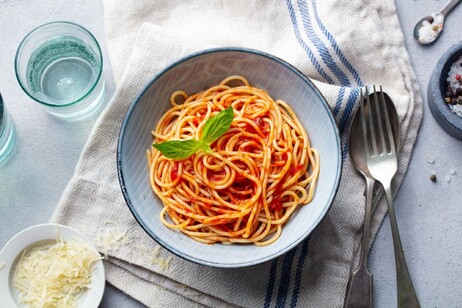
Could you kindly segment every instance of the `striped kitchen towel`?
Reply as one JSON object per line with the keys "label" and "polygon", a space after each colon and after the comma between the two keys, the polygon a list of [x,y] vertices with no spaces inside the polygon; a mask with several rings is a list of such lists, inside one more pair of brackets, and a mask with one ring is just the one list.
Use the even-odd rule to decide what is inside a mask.
{"label": "striped kitchen towel", "polygon": [[[107,46],[117,88],[116,93],[98,120],[85,147],[74,175],[60,201],[52,220],[72,226],[87,235],[108,257],[105,263],[108,282],[150,307],[191,307],[200,306],[223,307],[342,307],[350,269],[354,258],[364,211],[364,181],[354,170],[348,158],[347,130],[350,118],[358,100],[359,88],[366,84],[382,84],[396,104],[401,124],[401,152],[398,172],[394,182],[394,192],[399,187],[407,168],[422,116],[422,100],[408,56],[393,0],[281,0],[259,1],[244,0],[228,1],[104,0]],[[339,191],[329,212],[311,236],[285,255],[267,263],[241,269],[220,269],[201,266],[177,257],[157,245],[138,225],[125,204],[117,179],[116,150],[118,133],[127,108],[146,83],[163,67],[192,52],[218,46],[247,47],[264,51],[286,60],[312,79],[327,99],[341,132],[344,163]],[[380,200],[374,213],[372,232],[376,233],[386,211],[385,202]]]}

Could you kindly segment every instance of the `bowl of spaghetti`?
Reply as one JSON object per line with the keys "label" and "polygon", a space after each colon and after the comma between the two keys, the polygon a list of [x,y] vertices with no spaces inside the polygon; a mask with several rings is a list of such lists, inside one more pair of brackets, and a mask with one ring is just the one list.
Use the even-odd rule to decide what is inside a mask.
{"label": "bowl of spaghetti", "polygon": [[292,249],[310,234],[325,216],[335,196],[339,184],[342,161],[338,130],[326,100],[311,81],[294,67],[275,56],[254,50],[239,48],[221,48],[202,51],[188,56],[170,65],[155,76],[132,103],[124,119],[118,141],[118,170],[119,180],[126,203],[142,228],[158,243],[180,257],[204,265],[227,268],[250,266],[268,261]]}

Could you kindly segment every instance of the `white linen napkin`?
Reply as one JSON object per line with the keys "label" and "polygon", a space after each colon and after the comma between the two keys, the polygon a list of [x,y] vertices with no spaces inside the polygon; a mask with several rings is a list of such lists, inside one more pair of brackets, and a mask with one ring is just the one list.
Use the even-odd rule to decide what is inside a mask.
{"label": "white linen napkin", "polygon": [[[166,1],[104,0],[107,45],[117,87],[116,93],[99,118],[88,140],[74,174],[63,195],[51,221],[73,226],[93,240],[102,253],[108,256],[105,265],[109,282],[148,306],[155,307],[188,307],[196,305],[218,307],[238,306],[251,307],[342,307],[348,278],[357,245],[364,212],[364,180],[357,174],[348,158],[347,130],[348,123],[358,99],[359,87],[365,84],[381,84],[397,105],[401,126],[401,148],[398,172],[394,179],[393,191],[397,191],[407,168],[422,116],[422,99],[410,64],[393,0],[247,1]],[[194,264],[173,255],[159,246],[139,226],[126,206],[117,180],[116,149],[120,126],[129,105],[154,74],[170,63],[195,51],[218,46],[235,46],[255,48],[275,55],[294,65],[313,80],[328,100],[342,135],[344,165],[339,191],[328,214],[314,232],[296,248],[275,260],[256,266],[240,269],[217,269]],[[373,218],[372,234],[375,234],[386,212],[384,200],[379,200]]]}

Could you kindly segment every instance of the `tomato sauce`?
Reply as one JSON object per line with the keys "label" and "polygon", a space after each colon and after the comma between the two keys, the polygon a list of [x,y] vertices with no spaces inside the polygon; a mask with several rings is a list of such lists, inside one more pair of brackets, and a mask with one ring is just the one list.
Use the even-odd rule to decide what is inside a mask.
{"label": "tomato sauce", "polygon": [[294,168],[292,168],[290,174],[293,176],[297,173],[303,169],[303,164],[300,164],[298,165]]}
{"label": "tomato sauce", "polygon": [[279,211],[283,208],[283,204],[280,197],[278,196],[276,197],[274,197],[272,201],[270,203],[268,207],[269,207],[269,210],[274,211]]}
{"label": "tomato sauce", "polygon": [[179,177],[178,170],[178,164],[176,163],[175,162],[171,169],[170,176],[172,182],[173,182]]}

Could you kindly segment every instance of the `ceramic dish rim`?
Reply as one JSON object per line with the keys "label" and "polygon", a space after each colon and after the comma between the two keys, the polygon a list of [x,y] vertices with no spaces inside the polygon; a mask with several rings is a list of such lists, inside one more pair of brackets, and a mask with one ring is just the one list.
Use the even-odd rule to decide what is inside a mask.
{"label": "ceramic dish rim", "polygon": [[[287,62],[273,55],[254,49],[238,47],[219,47],[206,49],[192,53],[168,65],[153,76],[131,103],[124,117],[119,133],[117,148],[117,172],[120,186],[126,203],[138,223],[148,235],[163,247],[177,256],[189,261],[203,265],[221,268],[241,268],[260,264],[273,259],[289,251],[298,245],[308,236],[313,232],[326,215],[330,209],[338,191],[342,172],[343,162],[341,152],[341,146],[339,130],[327,101],[312,81],[296,68]],[[259,55],[277,62],[293,72],[309,86],[317,96],[326,112],[334,130],[335,142],[335,147],[338,151],[338,155],[337,159],[339,163],[337,167],[334,185],[327,202],[323,209],[322,213],[317,218],[310,229],[308,229],[298,238],[293,240],[291,244],[284,248],[259,259],[238,263],[226,263],[212,262],[187,255],[166,243],[145,225],[142,219],[132,203],[128,194],[122,169],[122,142],[126,126],[136,105],[157,79],[174,67],[194,58],[217,52],[241,52]]]}

